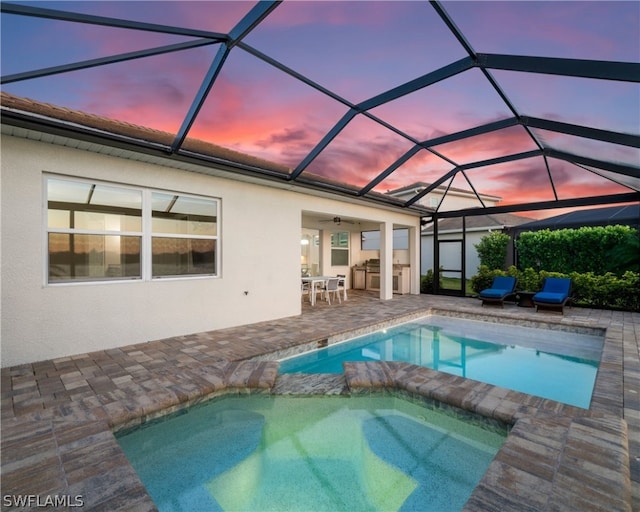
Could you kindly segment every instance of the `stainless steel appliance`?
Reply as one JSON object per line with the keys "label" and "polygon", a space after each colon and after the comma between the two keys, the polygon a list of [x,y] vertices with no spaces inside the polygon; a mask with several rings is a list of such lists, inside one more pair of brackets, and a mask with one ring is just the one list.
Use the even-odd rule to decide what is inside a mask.
{"label": "stainless steel appliance", "polygon": [[380,260],[378,259],[371,259],[366,261],[366,270],[367,272],[378,273],[380,272]]}
{"label": "stainless steel appliance", "polygon": [[[409,265],[393,264],[393,292],[396,293],[403,294],[410,293],[410,277],[411,273]],[[372,259],[367,261],[364,268],[366,273],[365,284],[367,290],[380,290],[380,259]]]}
{"label": "stainless steel appliance", "polygon": [[380,259],[371,259],[367,261],[365,266],[366,270],[366,290],[380,290]]}
{"label": "stainless steel appliance", "polygon": [[354,266],[352,270],[352,288],[355,289],[362,289],[362,290],[366,289],[366,267],[362,266]]}

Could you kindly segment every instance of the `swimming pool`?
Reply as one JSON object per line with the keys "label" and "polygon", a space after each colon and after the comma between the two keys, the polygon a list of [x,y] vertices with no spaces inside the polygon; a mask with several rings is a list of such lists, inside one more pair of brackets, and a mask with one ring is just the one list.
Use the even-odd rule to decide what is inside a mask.
{"label": "swimming pool", "polygon": [[417,320],[283,360],[280,364],[280,373],[341,373],[344,361],[403,361],[541,397],[584,408],[589,408],[603,344],[603,336],[539,328],[517,326],[438,316],[429,316]]}
{"label": "swimming pool", "polygon": [[118,441],[160,511],[227,510],[242,511],[429,510],[441,512],[461,509],[506,438],[506,434],[468,423],[439,411],[430,410],[398,397],[386,396],[354,397],[253,396],[228,397],[186,410],[180,414],[118,436]]}

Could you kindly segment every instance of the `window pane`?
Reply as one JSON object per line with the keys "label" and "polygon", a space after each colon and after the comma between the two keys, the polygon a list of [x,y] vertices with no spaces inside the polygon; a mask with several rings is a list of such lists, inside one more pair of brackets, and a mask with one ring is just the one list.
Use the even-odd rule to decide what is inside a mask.
{"label": "window pane", "polygon": [[71,234],[49,233],[49,282],[95,279],[107,279],[140,278],[140,259],[141,237],[131,236]]}
{"label": "window pane", "polygon": [[90,193],[92,184],[88,183],[67,181],[68,180],[49,179],[47,182],[48,201],[55,201],[82,204],[87,203]]}
{"label": "window pane", "polygon": [[95,205],[99,205],[129,209],[140,210],[142,203],[142,195],[140,191],[129,189],[100,185],[95,185],[91,199],[90,204]]}
{"label": "window pane", "polygon": [[331,262],[332,266],[349,266],[349,251],[344,249],[331,249]]}
{"label": "window pane", "polygon": [[152,241],[152,271],[154,277],[164,276],[205,275],[215,274],[216,240],[155,237]]}
{"label": "window pane", "polygon": [[141,231],[141,216],[136,216],[111,214],[92,212],[75,212],[75,223],[73,227],[77,229],[81,229],[105,231]]}
{"label": "window pane", "polygon": [[380,250],[380,231],[363,231],[361,234],[361,246],[362,250]]}
{"label": "window pane", "polygon": [[[363,231],[361,234],[362,250],[380,250],[380,231]],[[408,234],[408,229],[404,228],[401,228],[393,230],[393,250],[403,250],[408,249],[409,245]]]}
{"label": "window pane", "polygon": [[409,239],[408,237],[409,233],[408,229],[395,229],[393,232],[393,250],[405,250],[409,248]]}
{"label": "window pane", "polygon": [[337,247],[348,248],[349,244],[348,245],[349,239],[349,232],[338,232],[331,234],[331,247]]}
{"label": "window pane", "polygon": [[71,212],[67,210],[48,209],[48,228],[69,228],[71,224]]}
{"label": "window pane", "polygon": [[152,193],[152,201],[153,233],[204,235],[213,236],[217,235],[217,201],[209,199],[186,197],[177,195],[160,193]]}
{"label": "window pane", "polygon": [[85,229],[103,231],[141,231],[142,221],[142,195],[140,191],[116,187],[87,183],[75,182],[64,180],[48,179],[48,224],[49,228],[74,229]]}

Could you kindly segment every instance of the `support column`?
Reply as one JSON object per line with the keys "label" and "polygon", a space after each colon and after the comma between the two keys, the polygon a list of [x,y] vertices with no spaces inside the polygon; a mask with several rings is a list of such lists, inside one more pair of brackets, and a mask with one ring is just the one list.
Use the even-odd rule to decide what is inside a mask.
{"label": "support column", "polygon": [[331,267],[331,231],[327,229],[323,230],[320,230],[320,258],[319,267],[320,275],[327,275]]}
{"label": "support column", "polygon": [[438,219],[437,214],[434,214],[432,218],[433,222],[433,273],[434,279],[433,286],[434,294],[440,294],[440,289],[439,285],[440,281],[440,267],[439,248],[438,225]]}
{"label": "support column", "polygon": [[410,292],[412,294],[420,294],[420,284],[421,270],[420,266],[421,244],[421,227],[409,227],[409,262],[411,271]]}
{"label": "support column", "polygon": [[392,299],[393,295],[393,224],[388,222],[380,223],[380,299],[385,300]]}

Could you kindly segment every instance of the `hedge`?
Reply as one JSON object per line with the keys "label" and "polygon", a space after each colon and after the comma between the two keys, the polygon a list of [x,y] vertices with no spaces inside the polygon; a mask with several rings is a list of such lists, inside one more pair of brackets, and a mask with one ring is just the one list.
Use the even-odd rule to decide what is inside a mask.
{"label": "hedge", "polygon": [[471,278],[472,289],[477,293],[490,286],[495,276],[515,276],[518,280],[517,290],[539,291],[545,277],[568,277],[572,279],[572,304],[587,307],[633,311],[640,311],[640,273],[629,271],[619,276],[610,272],[600,275],[590,272],[581,273],[577,272],[564,273],[560,272],[537,271],[530,267],[522,271],[513,266],[506,271],[497,269],[491,270],[486,266],[480,266],[477,274]]}
{"label": "hedge", "polygon": [[621,275],[628,270],[636,272],[640,270],[638,263],[639,234],[637,229],[623,225],[612,225],[608,226],[584,227],[576,229],[543,230],[521,233],[515,243],[518,256],[518,267],[522,269],[530,267],[537,270],[545,269],[566,274],[573,272],[585,273],[592,272],[601,276],[611,272]]}

